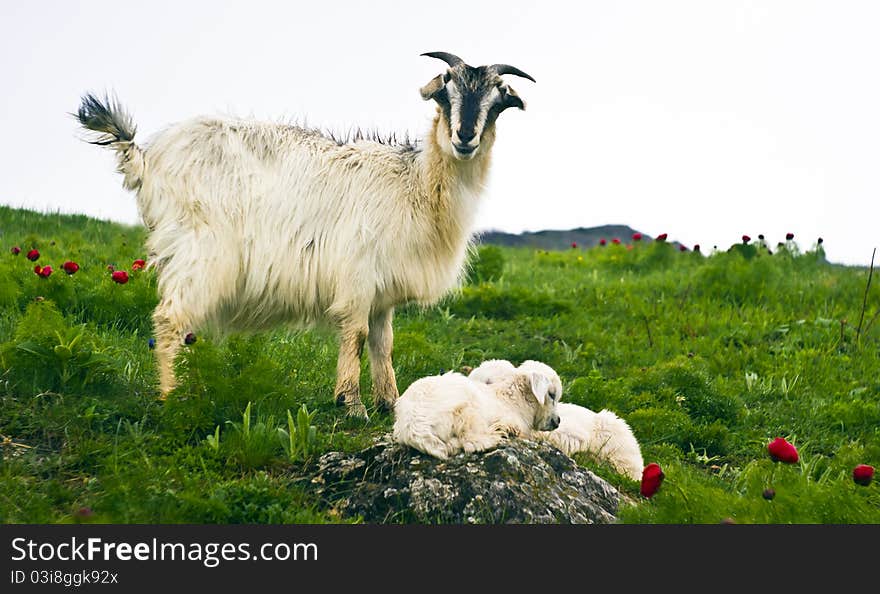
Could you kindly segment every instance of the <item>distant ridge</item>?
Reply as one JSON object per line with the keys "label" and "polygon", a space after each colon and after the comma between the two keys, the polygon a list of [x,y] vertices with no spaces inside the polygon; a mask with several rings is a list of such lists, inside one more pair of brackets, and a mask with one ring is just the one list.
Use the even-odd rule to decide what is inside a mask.
{"label": "distant ridge", "polygon": [[[585,248],[597,245],[602,237],[610,243],[613,238],[618,238],[623,243],[631,243],[633,234],[639,231],[625,225],[604,225],[590,228],[581,227],[568,230],[545,230],[515,234],[492,230],[478,232],[476,238],[477,243],[514,247],[533,247],[537,249],[554,250],[569,249],[573,243]],[[649,235],[642,233],[643,240],[652,240]]]}

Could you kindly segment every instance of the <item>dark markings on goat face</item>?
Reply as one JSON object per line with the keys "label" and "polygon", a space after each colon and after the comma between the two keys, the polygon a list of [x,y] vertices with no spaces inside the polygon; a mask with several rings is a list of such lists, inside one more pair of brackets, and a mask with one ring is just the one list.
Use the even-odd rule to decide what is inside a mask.
{"label": "dark markings on goat face", "polygon": [[484,104],[484,100],[496,85],[497,76],[489,72],[487,68],[483,66],[477,68],[466,66],[455,70],[454,80],[460,106],[459,117],[460,127],[458,131],[459,136],[464,142],[472,139],[477,133],[476,127]]}
{"label": "dark markings on goat face", "polygon": [[433,98],[440,107],[444,118],[447,123],[451,123],[451,106],[448,94],[445,87],[437,92],[433,97]]}

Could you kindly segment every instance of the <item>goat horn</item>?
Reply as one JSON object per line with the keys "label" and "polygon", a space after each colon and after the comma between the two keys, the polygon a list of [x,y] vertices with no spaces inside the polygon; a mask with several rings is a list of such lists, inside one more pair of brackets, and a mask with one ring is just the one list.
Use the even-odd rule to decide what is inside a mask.
{"label": "goat horn", "polygon": [[451,67],[459,66],[464,64],[464,61],[460,58],[452,54],[445,52],[427,52],[420,55],[439,59],[444,61]]}
{"label": "goat horn", "polygon": [[533,82],[537,82],[533,77],[519,69],[510,65],[504,64],[496,64],[491,67],[496,73],[500,75],[507,74],[511,74],[525,78],[530,80]]}

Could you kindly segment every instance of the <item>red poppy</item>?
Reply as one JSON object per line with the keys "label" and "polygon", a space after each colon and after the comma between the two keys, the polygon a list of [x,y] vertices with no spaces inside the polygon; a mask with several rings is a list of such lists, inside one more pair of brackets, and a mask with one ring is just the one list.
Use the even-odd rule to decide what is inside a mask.
{"label": "red poppy", "polygon": [[611,240],[613,244],[618,245],[621,243],[620,239],[618,238],[614,238]]}
{"label": "red poppy", "polygon": [[642,237],[642,234],[638,232],[634,233],[633,232],[632,239],[634,241],[641,241]]}
{"label": "red poppy", "polygon": [[682,252],[684,252],[688,250],[688,249],[685,245],[681,244],[679,246],[679,250]]}
{"label": "red poppy", "polygon": [[197,338],[195,334],[191,332],[185,336],[184,340],[185,344],[190,345],[196,342]]}
{"label": "red poppy", "polygon": [[138,259],[133,262],[132,267],[132,271],[140,270],[144,269],[146,265],[145,261],[142,259]]}
{"label": "red poppy", "polygon": [[750,236],[743,234],[741,240],[742,238],[742,242],[745,244],[749,243],[751,240]]}
{"label": "red poppy", "polygon": [[78,264],[72,261],[67,261],[62,265],[62,269],[69,275],[74,275],[79,269]]}
{"label": "red poppy", "polygon": [[659,464],[655,463],[649,463],[643,470],[640,491],[644,497],[649,498],[653,496],[658,491],[665,476]]}
{"label": "red poppy", "polygon": [[112,272],[111,277],[113,281],[119,284],[124,284],[128,282],[129,278],[128,274],[125,270],[116,271]]}
{"label": "red poppy", "polygon": [[36,275],[39,275],[41,271],[42,267],[39,265],[35,265],[33,270]]}
{"label": "red poppy", "polygon": [[853,470],[853,479],[858,485],[867,486],[871,483],[874,473],[874,467],[866,464],[858,464]]}
{"label": "red poppy", "polygon": [[11,249],[11,253],[14,255],[18,255],[21,251],[20,247],[16,246],[13,246]]}
{"label": "red poppy", "polygon": [[798,463],[799,457],[797,450],[793,445],[783,438],[778,437],[768,444],[767,448],[769,454],[774,461],[780,461],[789,464]]}
{"label": "red poppy", "polygon": [[39,266],[35,267],[35,273],[44,278],[48,278],[52,274],[53,270],[52,267],[47,265],[41,268]]}
{"label": "red poppy", "polygon": [[35,249],[31,249],[27,254],[27,258],[31,261],[35,261],[39,259],[40,255],[39,251]]}
{"label": "red poppy", "polygon": [[107,265],[107,270],[112,273],[113,272],[115,271],[115,267],[112,265]]}
{"label": "red poppy", "polygon": [[794,234],[789,232],[789,233],[786,234],[786,240],[793,240],[794,238]]}
{"label": "red poppy", "polygon": [[662,242],[666,241],[667,237],[668,237],[667,233],[663,233],[659,235],[658,235],[656,239],[656,241]]}
{"label": "red poppy", "polygon": [[700,250],[700,246],[699,244],[695,244],[693,248],[694,253],[695,252],[699,252]]}
{"label": "red poppy", "polygon": [[601,246],[605,246],[607,243],[606,239],[605,238],[601,238],[599,241],[599,245]]}
{"label": "red poppy", "polygon": [[94,514],[93,510],[89,507],[81,507],[73,513],[76,518],[91,518]]}

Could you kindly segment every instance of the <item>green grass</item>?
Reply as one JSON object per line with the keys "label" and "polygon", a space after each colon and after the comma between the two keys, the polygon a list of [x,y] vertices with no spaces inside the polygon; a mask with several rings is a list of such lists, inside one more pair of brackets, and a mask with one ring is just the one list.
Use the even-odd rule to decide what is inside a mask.
{"label": "green grass", "polygon": [[[794,245],[771,256],[746,246],[706,257],[661,244],[636,244],[633,250],[620,246],[558,252],[484,247],[464,287],[434,308],[401,307],[395,321],[395,366],[401,391],[417,378],[494,358],[542,360],[557,369],[565,383],[565,399],[594,409],[609,408],[627,420],[642,444],[645,460],[661,463],[667,479],[650,501],[639,496],[639,485],[580,454],[576,459],[616,485],[635,502],[622,505],[620,520],[633,523],[715,523],[730,517],[741,523],[880,523],[880,487],[854,485],[850,470],[860,462],[880,467],[880,323],[867,326],[880,306],[880,282],[872,285],[861,335],[857,334],[868,270],[830,265],[814,250],[801,254]],[[233,336],[221,342],[203,334],[179,359],[180,386],[164,404],[156,401],[156,375],[149,345],[151,311],[157,300],[154,272],[130,270],[132,261],[143,256],[144,230],[89,219],[0,208],[0,522],[241,523],[347,522],[318,501],[295,479],[325,451],[360,449],[391,428],[391,417],[371,410],[370,424],[345,419],[332,402],[336,352],[335,337],[324,331]],[[780,435],[797,445],[801,462],[790,467],[770,461],[765,444]],[[35,246],[56,272],[49,278],[37,278],[24,254]],[[111,282],[107,265],[128,270],[132,280],[123,286]],[[80,263],[80,272],[69,277],[60,268],[68,258]],[[361,380],[365,396],[371,391],[366,356]],[[769,486],[777,491],[771,502],[760,495]],[[15,244],[23,249],[17,257],[8,251]]]}

